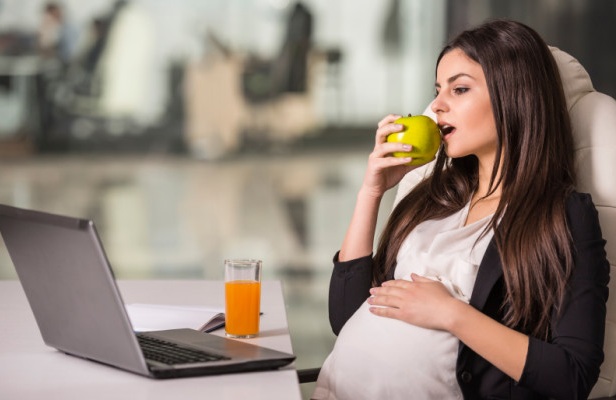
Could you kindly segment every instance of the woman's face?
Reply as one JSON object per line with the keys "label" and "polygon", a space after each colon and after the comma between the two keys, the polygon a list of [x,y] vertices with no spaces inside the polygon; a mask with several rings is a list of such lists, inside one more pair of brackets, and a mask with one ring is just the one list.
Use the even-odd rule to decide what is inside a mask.
{"label": "woman's face", "polygon": [[449,157],[456,158],[474,154],[479,158],[480,162],[494,159],[497,143],[497,136],[495,123],[486,80],[481,65],[473,61],[461,49],[453,49],[443,56],[437,68],[436,91],[436,97],[431,106],[432,110],[436,113],[438,124],[442,131],[445,150]]}

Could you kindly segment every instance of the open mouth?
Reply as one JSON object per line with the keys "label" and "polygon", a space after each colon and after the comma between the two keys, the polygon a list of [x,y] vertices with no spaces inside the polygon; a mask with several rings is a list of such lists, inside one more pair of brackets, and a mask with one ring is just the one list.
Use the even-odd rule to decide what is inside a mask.
{"label": "open mouth", "polygon": [[440,126],[440,130],[443,138],[452,133],[455,131],[455,127],[447,124],[445,124]]}

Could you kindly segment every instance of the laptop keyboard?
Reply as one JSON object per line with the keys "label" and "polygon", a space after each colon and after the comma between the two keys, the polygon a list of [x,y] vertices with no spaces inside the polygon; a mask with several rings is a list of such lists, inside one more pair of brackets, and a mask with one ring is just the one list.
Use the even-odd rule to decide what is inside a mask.
{"label": "laptop keyboard", "polygon": [[229,359],[229,358],[199,350],[182,346],[176,343],[171,342],[142,335],[137,335],[140,346],[146,359],[170,365],[216,361]]}

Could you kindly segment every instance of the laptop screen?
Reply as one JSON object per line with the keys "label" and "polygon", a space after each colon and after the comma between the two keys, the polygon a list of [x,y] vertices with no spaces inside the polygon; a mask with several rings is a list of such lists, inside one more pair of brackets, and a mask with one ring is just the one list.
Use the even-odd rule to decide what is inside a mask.
{"label": "laptop screen", "polygon": [[140,373],[147,373],[147,367],[140,351],[112,273],[92,221],[65,217],[5,206],[0,206],[0,230],[39,327],[42,337],[46,344],[65,352],[111,364]]}

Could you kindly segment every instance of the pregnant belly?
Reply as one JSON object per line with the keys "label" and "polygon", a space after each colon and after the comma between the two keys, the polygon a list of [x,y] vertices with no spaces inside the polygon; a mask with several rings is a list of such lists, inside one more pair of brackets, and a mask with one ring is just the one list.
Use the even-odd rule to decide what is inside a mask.
{"label": "pregnant belly", "polygon": [[369,311],[369,305],[364,303],[342,329],[333,350],[324,366],[325,372],[329,377],[332,389],[339,394],[336,398],[408,398],[411,393],[413,398],[432,399],[461,398],[455,375],[455,367],[458,345],[458,339],[447,332],[425,329],[397,320],[376,316]]}

